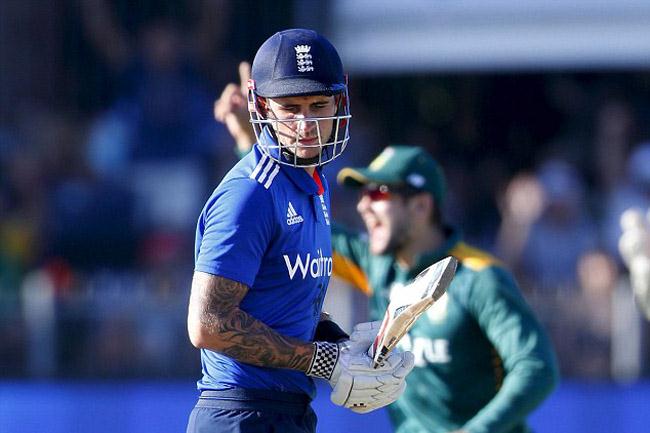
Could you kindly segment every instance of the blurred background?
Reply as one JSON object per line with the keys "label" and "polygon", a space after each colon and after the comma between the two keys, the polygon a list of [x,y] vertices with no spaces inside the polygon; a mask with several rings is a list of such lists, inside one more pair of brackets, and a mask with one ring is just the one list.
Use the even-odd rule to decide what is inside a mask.
{"label": "blurred background", "polygon": [[[342,166],[367,164],[386,144],[422,144],[442,163],[449,180],[450,198],[444,215],[463,230],[467,241],[499,255],[516,274],[524,293],[549,332],[558,354],[564,382],[531,420],[539,432],[642,432],[650,426],[650,326],[635,307],[626,270],[617,251],[620,213],[631,206],[650,208],[650,2],[638,0],[515,1],[261,0],[1,0],[0,5],[0,433],[42,431],[38,413],[45,414],[52,432],[100,432],[105,420],[107,431],[182,431],[196,396],[194,383],[200,375],[199,354],[186,337],[185,319],[192,271],[195,223],[206,198],[237,159],[231,137],[212,117],[212,104],[228,81],[238,82],[237,63],[252,59],[258,46],[275,31],[292,27],[313,27],[336,44],[350,76],[353,120],[351,147],[325,171],[331,180]],[[347,329],[366,317],[365,299],[357,292],[334,281],[328,295],[327,306]],[[375,423],[377,431],[388,431],[383,413],[366,418],[336,412],[341,425],[325,420],[333,409],[319,396],[320,431],[351,431],[355,423]],[[341,222],[361,229],[355,210],[356,194],[334,187],[332,213]]]}

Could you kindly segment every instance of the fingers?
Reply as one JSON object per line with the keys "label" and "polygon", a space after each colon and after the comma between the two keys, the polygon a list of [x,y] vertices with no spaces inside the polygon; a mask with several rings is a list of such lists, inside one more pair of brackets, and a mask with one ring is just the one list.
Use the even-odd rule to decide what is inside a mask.
{"label": "fingers", "polygon": [[330,398],[333,403],[342,406],[350,407],[354,404],[363,404],[381,401],[381,406],[391,403],[403,391],[405,384],[405,378],[414,366],[414,358],[411,352],[402,352],[400,353],[392,353],[386,360],[385,364],[377,369],[372,368],[372,359],[365,354],[350,355],[345,353],[339,360],[342,371],[333,384],[333,388]]}
{"label": "fingers", "polygon": [[375,337],[375,333],[371,331],[367,332],[356,332],[351,335],[349,341],[351,347],[357,348],[359,353],[366,353],[370,346],[374,341]]}
{"label": "fingers", "polygon": [[403,352],[392,350],[389,355],[383,362],[384,363],[380,365],[374,370],[379,371],[386,371],[393,372],[396,370],[406,362],[413,363],[413,357],[412,353],[407,351]]}
{"label": "fingers", "polygon": [[330,397],[333,403],[353,410],[358,413],[366,413],[389,404],[396,400],[404,391],[406,385],[405,380],[406,375],[410,372],[414,364],[414,357],[409,351],[400,353],[395,353],[388,357],[384,366],[379,369],[372,369],[372,359],[366,355],[349,356],[344,364],[343,369],[334,386]]}
{"label": "fingers", "polygon": [[389,374],[381,377],[377,377],[358,375],[355,376],[344,374],[333,390],[330,397],[333,403],[347,407],[363,404],[372,404],[376,402],[387,402],[383,404],[388,404],[396,398],[395,396],[401,394],[405,386],[405,380],[398,380]]}
{"label": "fingers", "polygon": [[400,378],[405,378],[410,372],[414,367],[414,355],[410,352],[406,351],[401,353],[403,359],[402,363],[393,373],[394,376]]}
{"label": "fingers", "polygon": [[240,84],[231,83],[226,86],[219,97],[214,104],[214,116],[217,121],[225,123],[229,120],[230,114],[236,114],[246,108],[247,102],[248,82],[251,76],[251,65],[247,62],[241,62],[238,67]]}
{"label": "fingers", "polygon": [[402,352],[392,351],[388,357],[384,361],[384,363],[376,368],[373,367],[373,360],[365,352],[359,353],[347,352],[342,355],[346,360],[340,359],[344,364],[347,371],[375,376],[383,374],[396,374],[396,372],[404,376],[410,372],[414,365],[414,357],[412,353],[408,351]]}
{"label": "fingers", "polygon": [[381,324],[380,320],[375,322],[368,322],[357,324],[354,328],[347,345],[350,352],[358,354],[367,352],[370,346],[373,342]]}
{"label": "fingers", "polygon": [[354,332],[360,331],[358,332],[373,330],[378,331],[381,325],[381,321],[377,321],[360,323],[354,326],[353,331]]}
{"label": "fingers", "polygon": [[375,339],[380,327],[381,323],[379,320],[374,322],[368,322],[357,324],[354,328],[352,333],[350,336],[350,341],[355,344],[362,348],[364,352],[368,349]]}
{"label": "fingers", "polygon": [[247,93],[248,89],[248,82],[251,77],[251,67],[250,63],[244,61],[239,64],[240,90],[241,94],[245,97]]}
{"label": "fingers", "polygon": [[402,381],[401,385],[390,392],[384,393],[376,397],[365,401],[361,400],[355,401],[350,400],[345,406],[354,412],[363,414],[378,409],[394,402],[404,393],[406,387],[406,383]]}
{"label": "fingers", "polygon": [[335,404],[341,406],[346,403],[349,397],[355,382],[354,376],[345,373],[341,374],[332,390],[330,397],[331,401]]}
{"label": "fingers", "polygon": [[372,368],[372,360],[366,354],[353,356],[346,363],[345,369],[346,373],[357,378],[354,386],[361,389],[374,388],[384,385],[394,385],[403,382],[405,377],[410,373],[414,366],[414,358],[411,352],[403,352],[398,354],[392,354],[384,365],[376,369]]}
{"label": "fingers", "polygon": [[372,376],[358,375],[354,376],[354,381],[352,391],[356,398],[375,395],[384,392],[390,392],[399,387],[403,381],[403,380],[392,375],[388,374],[380,376]]}
{"label": "fingers", "polygon": [[214,108],[214,113],[215,119],[222,123],[226,121],[227,116],[235,111],[245,107],[245,101],[240,93],[240,89],[235,83],[229,83],[224,89],[220,97],[215,101]]}
{"label": "fingers", "polygon": [[374,369],[372,365],[373,363],[372,359],[364,352],[358,353],[350,353],[345,361],[347,371],[358,373],[364,373],[368,374],[375,375],[385,372],[386,369],[378,370]]}

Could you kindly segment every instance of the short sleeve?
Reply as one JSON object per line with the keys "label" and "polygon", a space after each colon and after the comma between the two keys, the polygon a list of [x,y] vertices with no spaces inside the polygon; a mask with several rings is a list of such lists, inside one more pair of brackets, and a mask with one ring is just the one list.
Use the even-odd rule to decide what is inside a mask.
{"label": "short sleeve", "polygon": [[220,276],[252,286],[258,273],[265,253],[273,235],[274,209],[271,192],[254,180],[245,178],[231,180],[221,185],[205,206],[199,221],[199,229],[203,231],[196,259],[195,270]]}

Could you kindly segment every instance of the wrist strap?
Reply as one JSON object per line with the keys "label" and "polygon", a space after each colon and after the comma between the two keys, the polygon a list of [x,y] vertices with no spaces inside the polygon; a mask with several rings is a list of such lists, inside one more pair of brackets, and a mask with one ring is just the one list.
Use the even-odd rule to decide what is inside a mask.
{"label": "wrist strap", "polygon": [[339,347],[337,344],[321,341],[317,341],[313,343],[315,347],[314,355],[311,361],[309,368],[306,373],[309,376],[321,378],[329,380],[331,377],[339,356]]}

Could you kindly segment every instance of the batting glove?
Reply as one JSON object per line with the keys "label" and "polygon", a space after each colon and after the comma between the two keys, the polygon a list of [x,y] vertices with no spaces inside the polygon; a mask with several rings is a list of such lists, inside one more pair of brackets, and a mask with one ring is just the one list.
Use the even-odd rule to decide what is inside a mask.
{"label": "batting glove", "polygon": [[338,344],[333,342],[321,341],[314,342],[315,348],[315,353],[308,370],[306,374],[310,376],[322,378],[328,380],[333,388],[335,386],[340,374],[340,368],[335,372],[335,368],[343,351],[348,357],[353,355],[366,353],[378,332],[381,322],[376,322],[367,322],[356,325],[349,340]]}
{"label": "batting glove", "polygon": [[372,322],[366,322],[357,324],[353,329],[353,331],[349,338],[349,340],[345,342],[345,346],[353,353],[367,353],[374,341],[378,333],[381,326],[382,321],[374,321]]}
{"label": "batting glove", "polygon": [[358,413],[366,413],[392,403],[403,394],[406,386],[405,378],[414,367],[414,358],[411,352],[393,352],[378,369],[373,368],[373,360],[365,353],[342,357],[341,362],[342,370],[337,382],[332,391],[331,398],[333,403],[350,409]]}
{"label": "batting glove", "polygon": [[355,326],[349,340],[343,343],[335,344],[319,341],[315,342],[315,354],[306,375],[327,379],[332,387],[331,399],[334,404],[348,408],[358,413],[366,413],[385,406],[395,401],[405,390],[405,377],[412,369],[414,365],[414,356],[409,352],[393,351],[381,367],[373,368],[373,360],[368,354],[368,350],[373,342],[380,328],[381,321],[361,323]]}
{"label": "batting glove", "polygon": [[[342,376],[332,394],[332,400],[336,403],[340,402],[345,390],[349,388],[349,395],[342,405],[357,413],[366,413],[390,404],[402,395],[406,386],[405,377],[412,369],[414,364],[411,352],[400,353],[396,348],[384,365],[393,374],[385,374],[381,376],[374,376],[373,373],[378,371],[373,368],[369,376],[367,365],[361,364],[354,365],[356,368],[349,369],[350,372],[355,371],[355,375]],[[381,321],[358,323],[354,328],[349,340],[345,343],[347,348],[352,352],[360,354],[368,354],[371,347],[381,327]],[[392,370],[396,361],[395,353],[402,357],[401,365]]]}

